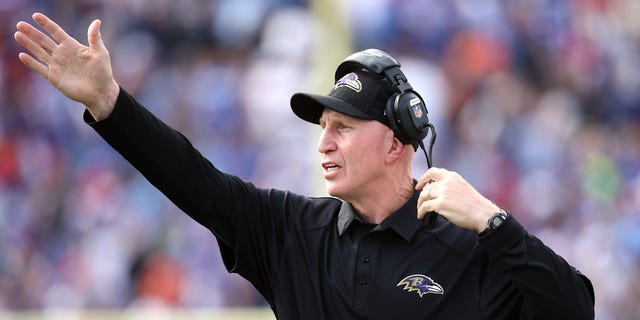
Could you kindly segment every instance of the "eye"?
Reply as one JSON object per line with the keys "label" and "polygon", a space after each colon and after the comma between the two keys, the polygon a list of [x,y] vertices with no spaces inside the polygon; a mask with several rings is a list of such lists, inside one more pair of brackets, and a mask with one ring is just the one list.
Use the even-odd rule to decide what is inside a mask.
{"label": "eye", "polygon": [[344,123],[338,123],[336,126],[337,129],[340,130],[350,129],[351,127]]}

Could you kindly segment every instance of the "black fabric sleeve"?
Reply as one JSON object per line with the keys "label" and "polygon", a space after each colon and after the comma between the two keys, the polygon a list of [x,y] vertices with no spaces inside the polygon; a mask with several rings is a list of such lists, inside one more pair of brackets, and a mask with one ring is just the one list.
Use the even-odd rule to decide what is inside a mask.
{"label": "black fabric sleeve", "polygon": [[[230,188],[237,186],[232,181],[233,177],[223,175],[193,147],[189,141],[182,134],[166,125],[143,107],[125,91],[121,88],[115,107],[108,118],[95,122],[89,113],[85,112],[84,119],[105,141],[117,151],[175,204],[199,223],[211,230],[213,225],[221,226],[215,232],[219,238],[231,245],[234,238],[229,230],[233,230],[233,220],[229,218],[227,211],[220,208],[226,201],[227,194],[216,193],[216,189],[210,186],[226,185]],[[216,215],[211,215],[211,212],[220,212]]]}
{"label": "black fabric sleeve", "polygon": [[546,246],[537,238],[529,234],[511,214],[508,219],[497,229],[479,239],[480,244],[485,248],[492,259],[520,291],[524,299],[521,311],[521,318],[526,319],[594,319],[594,291],[590,280],[579,272],[551,249]]}
{"label": "black fabric sleeve", "polygon": [[270,273],[281,248],[283,228],[288,227],[284,222],[284,215],[289,211],[283,207],[289,193],[283,191],[261,189],[232,175],[221,172],[217,169],[194,148],[187,138],[158,119],[121,88],[114,111],[106,119],[96,122],[87,111],[84,115],[84,120],[110,145],[138,170],[151,184],[157,188],[178,207],[200,224],[211,230],[218,240],[225,265],[229,271],[239,273],[253,284],[269,302],[271,295],[269,289]]}

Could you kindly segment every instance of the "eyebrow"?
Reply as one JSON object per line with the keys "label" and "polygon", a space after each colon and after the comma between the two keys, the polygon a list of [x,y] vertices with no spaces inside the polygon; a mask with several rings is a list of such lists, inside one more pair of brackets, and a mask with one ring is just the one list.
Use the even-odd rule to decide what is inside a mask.
{"label": "eyebrow", "polygon": [[[344,123],[354,123],[363,121],[367,121],[365,120],[354,117],[334,111],[333,113],[336,114],[331,117],[334,118],[334,121],[338,121]],[[319,119],[319,123],[322,124],[322,122],[326,122],[327,120],[324,112],[321,117]]]}
{"label": "eyebrow", "polygon": [[322,127],[323,126],[327,124],[327,122],[332,122],[330,123],[336,124],[336,123],[348,125],[353,125],[354,123],[353,121],[349,121],[349,118],[342,116],[335,117],[335,116],[328,120],[325,118],[320,117],[319,123]]}

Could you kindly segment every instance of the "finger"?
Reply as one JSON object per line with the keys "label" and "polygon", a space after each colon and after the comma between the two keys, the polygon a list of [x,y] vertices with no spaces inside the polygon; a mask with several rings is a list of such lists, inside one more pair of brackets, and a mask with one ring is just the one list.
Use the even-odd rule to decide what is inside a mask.
{"label": "finger", "polygon": [[25,38],[27,38],[35,45],[39,47],[48,54],[54,51],[57,45],[51,38],[47,36],[39,30],[34,27],[30,24],[22,21],[19,21],[16,26],[19,32],[23,34]]}
{"label": "finger", "polygon": [[[439,185],[436,184],[438,183],[432,183],[428,185],[420,192],[419,197],[417,203],[417,207],[419,215],[419,217],[421,212],[420,209],[424,203],[429,202],[432,207],[434,205],[433,201],[436,200],[439,196],[440,192]],[[433,207],[430,209],[433,210]]]}
{"label": "finger", "polygon": [[422,204],[418,207],[417,218],[419,220],[423,219],[426,215],[427,214],[432,212],[436,212],[435,205],[435,200],[428,200],[430,201],[425,201],[421,203]]}
{"label": "finger", "polygon": [[41,63],[29,55],[23,52],[21,52],[18,56],[20,61],[29,68],[34,71],[41,75],[43,78],[48,79],[48,67],[42,63]]}
{"label": "finger", "polygon": [[432,167],[424,174],[423,175],[418,181],[415,188],[416,190],[420,190],[424,188],[424,186],[432,182],[442,180],[446,175],[448,171],[445,169],[434,167]]}
{"label": "finger", "polygon": [[41,13],[33,13],[33,20],[44,29],[59,43],[63,42],[71,37],[59,26],[52,20],[43,14]]}
{"label": "finger", "polygon": [[431,168],[419,178],[417,183],[415,187],[416,190],[422,190],[426,184],[433,182],[432,181],[429,172],[432,168]]}
{"label": "finger", "polygon": [[32,40],[32,38],[20,31],[19,31],[14,34],[14,38],[17,42],[28,50],[40,60],[46,62],[50,56],[50,52],[48,52],[39,45]]}
{"label": "finger", "polygon": [[102,36],[100,30],[101,24],[101,20],[97,19],[90,24],[87,32],[88,40],[89,45],[92,51],[104,50],[104,45],[102,40]]}
{"label": "finger", "polygon": [[433,199],[433,189],[430,187],[426,187],[420,192],[417,204],[418,209],[422,203],[422,202],[427,201]]}

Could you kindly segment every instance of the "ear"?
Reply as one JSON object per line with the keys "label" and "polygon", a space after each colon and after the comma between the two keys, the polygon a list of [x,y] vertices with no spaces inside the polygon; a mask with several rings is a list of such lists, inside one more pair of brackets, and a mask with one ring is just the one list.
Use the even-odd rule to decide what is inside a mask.
{"label": "ear", "polygon": [[396,161],[401,158],[406,151],[407,150],[407,146],[403,144],[400,140],[394,137],[393,137],[388,149],[387,148],[386,161],[388,163],[392,163]]}

